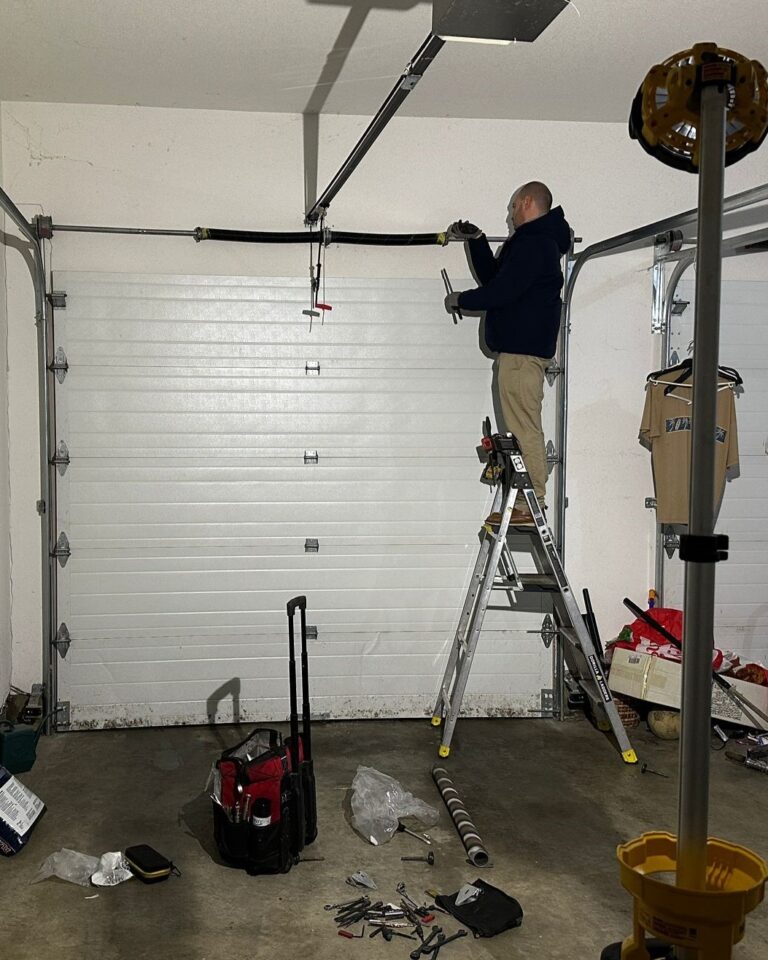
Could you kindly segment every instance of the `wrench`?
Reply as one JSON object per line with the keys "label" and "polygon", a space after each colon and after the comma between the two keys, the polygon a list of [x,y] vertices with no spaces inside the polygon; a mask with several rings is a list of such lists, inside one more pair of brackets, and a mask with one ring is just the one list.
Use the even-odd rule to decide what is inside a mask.
{"label": "wrench", "polygon": [[412,909],[417,912],[423,908],[418,904],[407,894],[406,886],[404,882],[400,882],[396,887],[396,892],[401,896],[403,900],[407,902]]}
{"label": "wrench", "polygon": [[419,960],[422,954],[426,954],[433,940],[442,934],[442,928],[438,926],[433,926],[431,934],[427,938],[418,948],[411,952],[410,956],[410,960]]}
{"label": "wrench", "polygon": [[441,935],[438,939],[435,947],[431,948],[429,952],[432,954],[432,960],[435,960],[440,949],[445,945],[467,935],[467,931],[465,929],[461,929],[454,935],[447,937]]}

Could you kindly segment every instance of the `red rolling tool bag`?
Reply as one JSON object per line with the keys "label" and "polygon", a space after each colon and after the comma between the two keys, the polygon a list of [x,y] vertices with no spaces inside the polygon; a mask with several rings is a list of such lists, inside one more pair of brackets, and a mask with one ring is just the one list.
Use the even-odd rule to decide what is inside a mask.
{"label": "red rolling tool bag", "polygon": [[[311,731],[306,633],[306,597],[293,598],[287,605],[289,631],[290,736],[284,741],[279,731],[269,728],[255,728],[245,740],[224,752],[215,765],[213,792],[214,837],[222,857],[231,865],[242,867],[252,874],[286,872],[297,862],[304,846],[314,841],[317,834],[315,784],[311,746]],[[303,730],[299,736],[294,635],[294,614],[298,607],[301,617],[301,652],[303,703]]]}

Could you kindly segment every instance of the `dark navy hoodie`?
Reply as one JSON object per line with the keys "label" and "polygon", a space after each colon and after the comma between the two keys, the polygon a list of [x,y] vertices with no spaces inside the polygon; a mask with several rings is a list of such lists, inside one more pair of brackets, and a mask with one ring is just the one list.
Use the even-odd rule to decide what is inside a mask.
{"label": "dark navy hoodie", "polygon": [[548,213],[517,228],[495,258],[485,236],[469,241],[470,256],[480,287],[462,292],[458,301],[461,308],[472,311],[485,311],[485,337],[488,348],[494,352],[524,354],[549,359],[555,354],[560,321],[561,303],[560,293],[563,282],[561,259],[570,247],[571,230],[559,205]]}

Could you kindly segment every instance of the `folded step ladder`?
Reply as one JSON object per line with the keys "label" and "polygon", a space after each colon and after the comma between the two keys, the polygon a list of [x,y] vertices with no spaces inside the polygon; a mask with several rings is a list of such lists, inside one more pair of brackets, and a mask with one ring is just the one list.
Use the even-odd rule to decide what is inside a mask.
{"label": "folded step ladder", "polygon": [[[637,759],[619,715],[600,662],[599,656],[572,591],[553,541],[552,535],[536,496],[516,440],[512,435],[491,434],[487,420],[486,434],[478,451],[481,459],[487,462],[480,480],[496,488],[491,511],[502,515],[498,526],[484,525],[480,549],[462,610],[432,719],[433,726],[444,724],[439,756],[447,757],[492,590],[504,590],[514,605],[516,593],[536,591],[551,594],[557,630],[570,677],[588,699],[599,727],[612,730],[625,763],[636,763]],[[518,573],[508,540],[511,534],[528,538],[537,573]],[[533,518],[533,524],[510,527],[510,518],[518,493],[524,497]]]}

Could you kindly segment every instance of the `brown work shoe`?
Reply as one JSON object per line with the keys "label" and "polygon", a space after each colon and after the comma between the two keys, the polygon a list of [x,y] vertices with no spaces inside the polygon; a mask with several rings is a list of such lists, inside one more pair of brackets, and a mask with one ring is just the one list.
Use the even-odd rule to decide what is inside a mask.
{"label": "brown work shoe", "polygon": [[501,513],[497,512],[492,512],[486,519],[484,525],[494,527],[498,527],[501,522]]}
{"label": "brown work shoe", "polygon": [[523,508],[513,508],[510,518],[510,526],[530,525],[534,525],[534,519],[527,507]]}

